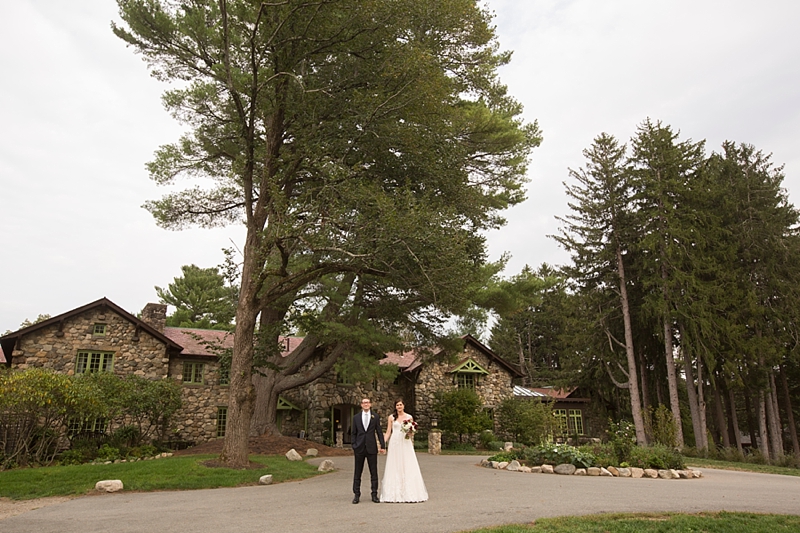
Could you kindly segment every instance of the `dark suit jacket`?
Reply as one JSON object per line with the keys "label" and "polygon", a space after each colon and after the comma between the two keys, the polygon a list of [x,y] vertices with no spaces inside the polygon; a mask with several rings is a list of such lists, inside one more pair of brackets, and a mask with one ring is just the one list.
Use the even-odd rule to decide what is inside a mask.
{"label": "dark suit jacket", "polygon": [[377,435],[381,448],[385,448],[385,443],[383,433],[381,428],[379,415],[371,412],[371,418],[368,427],[364,428],[362,421],[362,411],[359,411],[353,418],[351,426],[351,440],[352,446],[355,452],[361,454],[378,454],[378,449],[375,438],[376,434]]}

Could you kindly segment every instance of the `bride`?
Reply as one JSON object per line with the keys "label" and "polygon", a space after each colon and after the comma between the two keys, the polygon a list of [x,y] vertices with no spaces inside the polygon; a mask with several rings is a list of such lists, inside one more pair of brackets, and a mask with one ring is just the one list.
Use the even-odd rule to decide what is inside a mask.
{"label": "bride", "polygon": [[406,438],[406,434],[401,429],[402,423],[408,420],[412,420],[412,416],[404,412],[404,404],[402,398],[395,401],[395,412],[389,416],[385,439],[388,449],[380,496],[380,502],[420,502],[428,500],[428,494],[422,478],[413,445],[413,437]]}

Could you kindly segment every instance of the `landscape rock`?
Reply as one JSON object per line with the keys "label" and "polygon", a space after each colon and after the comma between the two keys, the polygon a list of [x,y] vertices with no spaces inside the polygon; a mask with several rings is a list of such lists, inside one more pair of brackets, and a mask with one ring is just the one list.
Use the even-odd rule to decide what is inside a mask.
{"label": "landscape rock", "polygon": [[512,471],[517,471],[521,468],[521,464],[516,460],[512,460],[506,467],[507,470]]}
{"label": "landscape rock", "polygon": [[601,468],[600,471],[600,476],[603,477],[613,477],[613,475],[609,470],[605,468]]}
{"label": "landscape rock", "polygon": [[600,476],[601,470],[599,467],[589,467],[587,470],[587,475],[590,476]]}
{"label": "landscape rock", "polygon": [[678,479],[679,477],[678,473],[674,470],[668,469],[659,469],[657,472],[658,477],[662,479]]}
{"label": "landscape rock", "polygon": [[504,469],[508,466],[509,462],[504,461],[496,464],[495,468],[500,469]]}
{"label": "landscape rock", "polygon": [[691,479],[692,475],[690,471],[684,470],[677,470],[677,472],[681,479]]}
{"label": "landscape rock", "polygon": [[503,447],[504,451],[510,451],[513,447],[513,443],[511,442],[505,442]]}
{"label": "landscape rock", "polygon": [[285,455],[288,460],[291,461],[302,461],[303,459],[301,455],[294,449],[290,449]]}
{"label": "landscape rock", "polygon": [[481,460],[480,465],[480,466],[487,467],[491,467],[491,461],[489,461],[489,460],[485,458]]}
{"label": "landscape rock", "polygon": [[702,471],[698,470],[691,470],[693,478],[699,478],[703,477]]}
{"label": "landscape rock", "polygon": [[273,480],[273,476],[268,474],[269,475],[264,475],[259,478],[259,485],[268,485],[272,484]]}
{"label": "landscape rock", "polygon": [[587,470],[583,468],[578,468],[574,473],[574,475],[579,476],[586,476],[587,474]]}
{"label": "landscape rock", "polygon": [[336,468],[333,461],[329,459],[324,459],[320,464],[317,471],[324,472],[332,471]]}
{"label": "landscape rock", "polygon": [[552,474],[554,473],[554,469],[552,465],[548,465],[544,464],[546,465],[541,465],[541,472],[547,474]]}
{"label": "landscape rock", "polygon": [[121,480],[103,480],[97,482],[95,486],[95,490],[100,491],[104,491],[110,493],[119,491],[123,490],[123,484]]}
{"label": "landscape rock", "polygon": [[644,474],[644,470],[642,468],[634,467],[630,467],[631,477],[636,478],[642,478]]}
{"label": "landscape rock", "polygon": [[542,467],[540,466],[533,466],[535,467],[531,467],[531,473],[542,473]]}
{"label": "landscape rock", "polygon": [[572,475],[576,472],[576,467],[571,464],[560,464],[554,467],[554,473],[562,475]]}
{"label": "landscape rock", "polygon": [[644,472],[643,477],[652,478],[657,478],[658,476],[658,471],[654,469],[644,469]]}
{"label": "landscape rock", "polygon": [[631,477],[631,470],[630,468],[620,467],[618,470],[619,477]]}
{"label": "landscape rock", "polygon": [[612,466],[610,466],[606,469],[615,477],[619,477],[619,471],[616,467]]}
{"label": "landscape rock", "polygon": [[309,457],[317,457],[318,455],[318,450],[314,448],[309,448],[306,453],[306,456]]}
{"label": "landscape rock", "polygon": [[527,473],[531,473],[533,468],[525,466],[521,466],[519,470],[520,472]]}

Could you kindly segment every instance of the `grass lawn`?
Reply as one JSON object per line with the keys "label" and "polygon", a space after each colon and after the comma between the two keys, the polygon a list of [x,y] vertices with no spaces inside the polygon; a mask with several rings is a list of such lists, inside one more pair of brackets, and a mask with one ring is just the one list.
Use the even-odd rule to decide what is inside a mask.
{"label": "grass lawn", "polygon": [[666,533],[679,532],[729,533],[772,533],[800,531],[800,516],[768,515],[720,512],[719,513],[685,514],[616,514],[540,519],[531,524],[505,526],[476,530],[470,533],[625,533],[648,532]]}
{"label": "grass lawn", "polygon": [[776,474],[795,476],[800,476],[800,469],[751,463],[723,461],[719,460],[689,457],[685,457],[685,461],[688,466],[741,471]]}
{"label": "grass lawn", "polygon": [[0,496],[15,499],[28,499],[52,496],[79,495],[93,490],[97,480],[120,479],[127,491],[183,490],[252,485],[257,484],[261,475],[272,474],[274,483],[308,478],[318,474],[316,467],[303,461],[290,462],[283,456],[250,456],[251,461],[263,464],[263,468],[248,470],[236,470],[224,468],[209,468],[199,464],[210,459],[215,459],[218,455],[195,455],[172,457],[147,461],[101,465],[92,464],[15,469],[0,472]]}

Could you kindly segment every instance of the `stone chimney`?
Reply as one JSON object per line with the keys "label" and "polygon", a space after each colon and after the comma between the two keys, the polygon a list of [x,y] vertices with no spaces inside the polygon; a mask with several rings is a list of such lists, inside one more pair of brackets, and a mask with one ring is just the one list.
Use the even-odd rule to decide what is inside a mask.
{"label": "stone chimney", "polygon": [[163,333],[165,328],[167,309],[167,304],[147,303],[142,311],[141,316],[142,321],[143,321],[154,328],[161,333]]}

